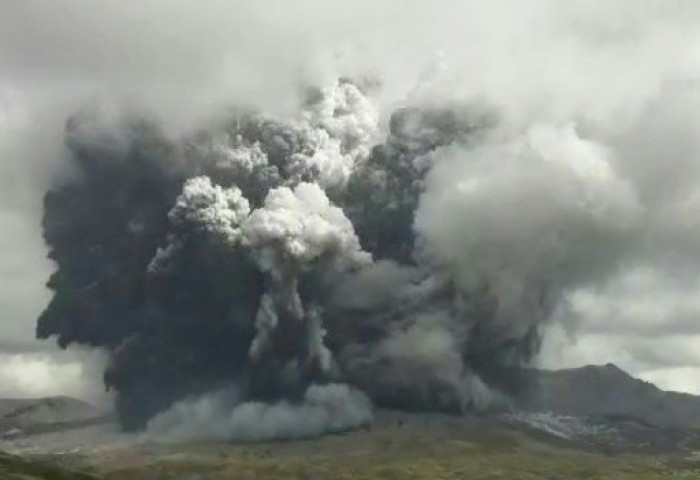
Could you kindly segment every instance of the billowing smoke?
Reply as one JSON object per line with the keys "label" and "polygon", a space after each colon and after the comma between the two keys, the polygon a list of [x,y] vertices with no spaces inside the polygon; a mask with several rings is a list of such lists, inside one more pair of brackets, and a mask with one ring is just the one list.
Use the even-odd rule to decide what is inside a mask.
{"label": "billowing smoke", "polygon": [[614,274],[641,227],[641,208],[633,188],[615,170],[609,150],[580,136],[573,126],[535,126],[521,131],[502,126],[495,108],[479,101],[446,105],[409,104],[398,107],[383,126],[372,98],[376,86],[341,79],[330,86],[303,92],[298,113],[280,117],[247,110],[233,111],[226,120],[208,124],[186,138],[170,139],[154,122],[132,113],[106,116],[98,107],[84,110],[66,122],[66,143],[73,155],[76,175],[45,194],[44,234],[57,268],[48,283],[55,295],[38,321],[38,337],[56,336],[60,345],[88,344],[111,352],[104,383],[116,392],[117,413],[124,427],[186,438],[211,435],[241,440],[302,437],[361,426],[371,420],[371,405],[456,412],[505,407],[514,385],[511,372],[531,361],[538,350],[543,330],[570,291],[600,282]]}
{"label": "billowing smoke", "polygon": [[275,403],[242,402],[235,390],[230,389],[183,401],[149,421],[147,438],[168,442],[187,440],[201,440],[216,439],[226,441],[254,442],[275,439],[296,439],[316,436],[321,434],[342,432],[368,424],[372,419],[372,404],[364,394],[343,384],[328,384],[323,386],[313,385],[308,388],[301,402],[279,401]]}

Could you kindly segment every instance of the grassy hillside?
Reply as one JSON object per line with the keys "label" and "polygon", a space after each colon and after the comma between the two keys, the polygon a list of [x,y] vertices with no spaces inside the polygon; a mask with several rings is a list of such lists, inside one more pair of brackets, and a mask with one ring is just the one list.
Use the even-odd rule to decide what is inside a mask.
{"label": "grassy hillside", "polygon": [[400,451],[352,453],[348,455],[280,457],[272,455],[221,453],[218,460],[188,460],[175,455],[142,465],[121,468],[105,474],[104,478],[111,480],[166,479],[233,479],[326,480],[330,479],[361,480],[410,479],[414,480],[465,479],[473,480],[488,479],[573,480],[577,479],[642,480],[677,478],[700,479],[700,462],[637,456],[608,458],[593,454],[584,454],[548,449],[523,451],[518,449],[508,451],[497,447],[486,449],[464,444],[454,443],[439,449],[416,450],[412,448]]}
{"label": "grassy hillside", "polygon": [[45,461],[40,461],[24,459],[18,457],[0,453],[0,479],[5,480],[96,480],[96,477],[87,474],[70,471]]}
{"label": "grassy hillside", "polygon": [[458,479],[547,480],[644,480],[677,478],[700,479],[700,458],[694,459],[690,453],[663,455],[649,452],[617,453],[593,446],[584,446],[489,419],[472,418],[466,419],[436,415],[412,415],[391,413],[382,415],[370,429],[305,441],[269,443],[252,445],[196,444],[166,446],[156,445],[107,450],[83,459],[81,467],[106,480],[150,480],[154,479],[239,480],[424,480]]}

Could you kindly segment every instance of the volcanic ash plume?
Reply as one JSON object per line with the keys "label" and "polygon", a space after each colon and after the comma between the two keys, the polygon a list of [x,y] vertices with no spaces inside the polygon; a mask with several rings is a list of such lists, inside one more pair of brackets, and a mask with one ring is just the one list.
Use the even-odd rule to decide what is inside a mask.
{"label": "volcanic ash plume", "polygon": [[[244,225],[245,240],[266,280],[266,290],[261,299],[255,322],[258,333],[252,343],[250,352],[253,363],[266,365],[254,373],[274,377],[282,375],[295,377],[284,381],[303,386],[318,373],[329,372],[331,355],[323,343],[324,332],[318,309],[305,309],[299,293],[299,280],[305,270],[314,270],[326,275],[333,275],[372,263],[370,255],[362,251],[352,225],[340,208],[332,205],[323,190],[317,184],[301,183],[292,190],[287,187],[279,187],[269,192],[262,207],[253,212]],[[257,385],[260,379],[253,379]],[[264,388],[268,382],[262,382]]]}
{"label": "volcanic ash plume", "polygon": [[616,173],[607,149],[579,137],[574,127],[541,126],[514,133],[501,128],[493,109],[479,102],[450,105],[405,105],[390,114],[385,134],[370,94],[347,80],[308,92],[297,115],[278,117],[238,110],[226,121],[208,125],[187,137],[172,141],[152,122],[130,114],[108,121],[95,109],[78,113],[67,124],[66,141],[79,175],[45,194],[44,233],[57,269],[48,282],[55,295],[37,323],[39,338],[55,336],[61,346],[77,343],[100,347],[111,353],[104,383],[116,391],[117,411],[123,426],[188,437],[213,436],[243,440],[295,438],[356,427],[370,421],[372,405],[460,412],[508,405],[508,388],[501,373],[526,364],[538,350],[542,329],[569,290],[601,281],[613,273],[640,225],[640,210],[634,190]]}

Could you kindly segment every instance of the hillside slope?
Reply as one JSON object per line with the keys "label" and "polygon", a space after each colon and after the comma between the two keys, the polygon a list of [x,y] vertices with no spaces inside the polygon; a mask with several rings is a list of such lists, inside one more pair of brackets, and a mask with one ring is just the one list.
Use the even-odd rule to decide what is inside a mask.
{"label": "hillside slope", "polygon": [[553,371],[541,370],[527,370],[522,375],[520,385],[524,387],[515,395],[517,408],[532,412],[553,412],[557,414],[584,417],[631,417],[656,426],[684,428],[700,428],[700,397],[688,394],[664,391],[649,383],[633,377],[613,364],[609,364],[602,366],[588,366],[580,368]]}
{"label": "hillside slope", "polygon": [[99,411],[89,404],[80,400],[64,396],[29,399],[0,399],[0,438],[8,438],[64,428],[83,426],[104,420],[104,414]]}

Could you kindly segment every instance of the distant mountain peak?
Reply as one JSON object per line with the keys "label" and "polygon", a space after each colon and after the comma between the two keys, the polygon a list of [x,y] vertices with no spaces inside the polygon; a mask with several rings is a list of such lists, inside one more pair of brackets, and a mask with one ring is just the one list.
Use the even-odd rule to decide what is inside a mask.
{"label": "distant mountain peak", "polygon": [[687,394],[663,391],[652,384],[634,377],[611,362],[604,365],[588,365],[584,367],[560,370],[529,370],[526,376],[525,387],[514,395],[516,406],[524,411],[553,412],[559,414],[579,416],[630,416],[657,426],[682,427],[700,427],[700,397]]}

